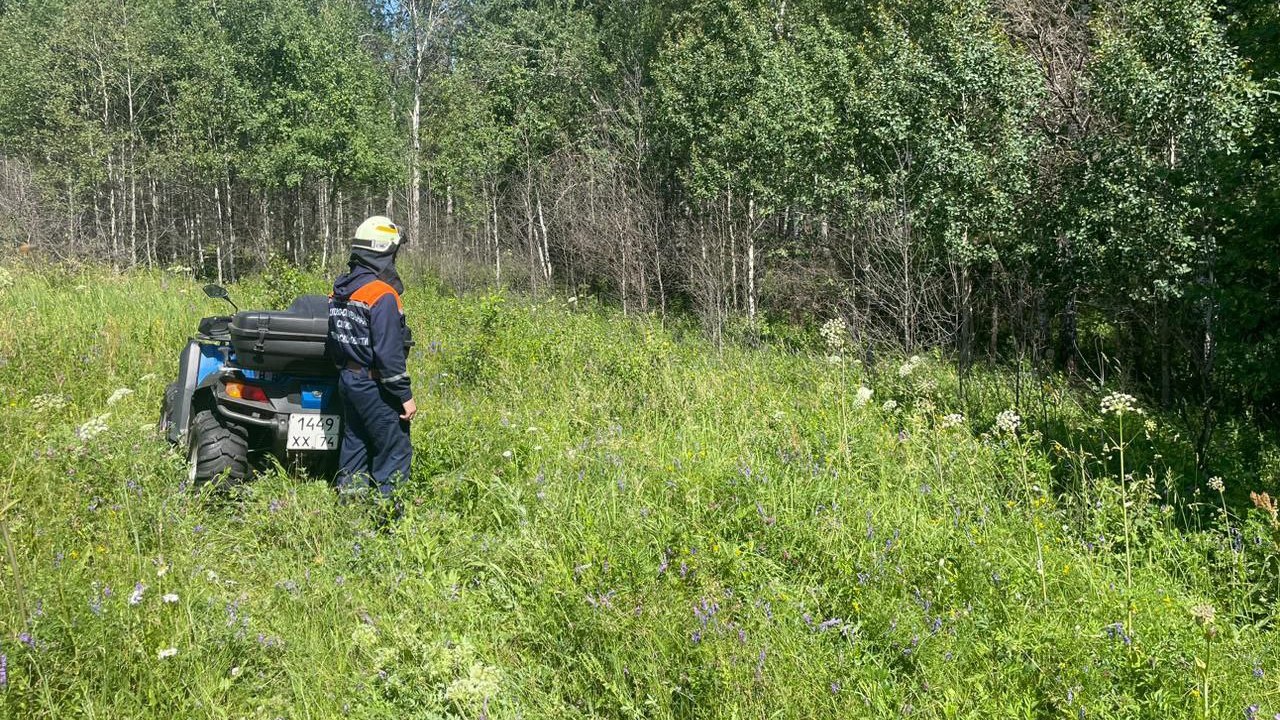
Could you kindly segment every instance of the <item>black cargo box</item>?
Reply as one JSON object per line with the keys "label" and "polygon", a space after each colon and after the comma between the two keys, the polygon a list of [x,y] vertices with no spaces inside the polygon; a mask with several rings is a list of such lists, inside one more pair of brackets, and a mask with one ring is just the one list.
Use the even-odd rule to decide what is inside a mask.
{"label": "black cargo box", "polygon": [[333,363],[326,355],[326,340],[328,332],[327,299],[317,296],[309,296],[298,299],[287,312],[246,311],[235,314],[231,324],[231,340],[236,356],[236,364],[243,368],[262,371],[304,374],[332,374],[336,372]]}

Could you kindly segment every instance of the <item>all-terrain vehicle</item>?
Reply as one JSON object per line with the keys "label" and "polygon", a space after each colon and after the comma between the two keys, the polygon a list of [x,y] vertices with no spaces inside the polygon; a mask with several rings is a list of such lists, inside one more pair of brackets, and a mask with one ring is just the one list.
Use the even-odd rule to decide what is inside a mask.
{"label": "all-terrain vehicle", "polygon": [[180,356],[177,379],[166,388],[158,427],[171,444],[187,452],[189,480],[197,486],[212,482],[225,489],[248,478],[257,461],[275,456],[284,466],[302,466],[314,473],[329,474],[336,466],[342,420],[337,393],[337,370],[326,355],[328,301],[323,295],[300,296],[285,312],[240,311],[223,287],[208,284],[203,290],[208,298],[227,300],[236,314],[203,318]]}

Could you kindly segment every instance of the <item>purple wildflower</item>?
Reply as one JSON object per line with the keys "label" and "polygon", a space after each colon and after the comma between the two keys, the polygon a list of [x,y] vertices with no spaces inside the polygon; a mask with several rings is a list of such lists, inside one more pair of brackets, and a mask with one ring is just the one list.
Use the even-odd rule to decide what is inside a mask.
{"label": "purple wildflower", "polygon": [[7,663],[7,654],[0,652],[0,689],[7,688],[8,684]]}
{"label": "purple wildflower", "polygon": [[776,522],[776,516],[771,516],[766,513],[762,505],[757,501],[756,506],[758,515],[766,526],[773,526]]}
{"label": "purple wildflower", "polygon": [[935,617],[931,624],[931,631],[935,634],[942,630],[943,622],[941,616]]}
{"label": "purple wildflower", "polygon": [[662,554],[661,561],[658,570],[658,575],[662,575],[668,570],[669,566],[669,558],[668,554],[665,550]]}
{"label": "purple wildflower", "polygon": [[806,612],[802,615],[802,619],[806,625],[813,629],[814,626],[813,620],[811,613]]}
{"label": "purple wildflower", "polygon": [[268,508],[270,513],[275,513],[282,509],[283,505],[282,501],[278,499],[272,499],[269,504]]}
{"label": "purple wildflower", "polygon": [[1244,715],[1247,720],[1257,720],[1258,713],[1260,712],[1260,706],[1256,704],[1253,704],[1244,709]]}
{"label": "purple wildflower", "polygon": [[1132,637],[1127,633],[1123,623],[1117,622],[1110,625],[1106,626],[1105,631],[1108,636],[1114,639],[1120,639],[1126,647],[1132,644]]}
{"label": "purple wildflower", "polygon": [[21,632],[18,637],[19,642],[25,645],[31,649],[36,649],[36,642],[29,632]]}
{"label": "purple wildflower", "polygon": [[762,649],[759,653],[755,671],[755,677],[757,682],[762,681],[762,674],[767,656],[767,650]]}
{"label": "purple wildflower", "polygon": [[830,685],[830,691],[833,695],[841,693],[841,684],[838,682],[832,682]]}
{"label": "purple wildflower", "polygon": [[771,605],[768,601],[760,600],[755,604],[764,611],[766,617],[771,620],[773,619],[773,615]]}
{"label": "purple wildflower", "polygon": [[687,577],[689,570],[686,562],[682,561],[680,565],[680,569],[679,573],[681,578],[683,579]]}
{"label": "purple wildflower", "polygon": [[135,584],[135,587],[128,600],[129,605],[134,606],[138,605],[142,600],[144,592],[147,586],[140,581]]}
{"label": "purple wildflower", "polygon": [[701,630],[695,630],[691,635],[691,640],[693,644],[699,644],[702,639],[702,634]]}
{"label": "purple wildflower", "polygon": [[831,618],[824,621],[818,625],[817,630],[819,632],[824,632],[841,626],[843,622],[841,618]]}

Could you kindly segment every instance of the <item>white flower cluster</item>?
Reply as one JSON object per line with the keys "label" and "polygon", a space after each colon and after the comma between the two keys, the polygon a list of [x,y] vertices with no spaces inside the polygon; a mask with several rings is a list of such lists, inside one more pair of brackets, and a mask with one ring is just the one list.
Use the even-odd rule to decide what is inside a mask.
{"label": "white flower cluster", "polygon": [[838,318],[831,318],[822,325],[820,333],[824,340],[829,351],[834,354],[839,354],[847,347],[847,329],[844,322]]}
{"label": "white flower cluster", "polygon": [[883,403],[882,408],[883,412],[892,412],[898,409],[899,405],[897,401],[892,399],[889,399]]}
{"label": "white flower cluster", "polygon": [[856,392],[854,400],[854,407],[862,407],[868,404],[875,392],[871,389],[861,385]]}
{"label": "white flower cluster", "polygon": [[178,652],[177,647],[169,647],[158,651],[157,655],[158,659],[163,660],[176,656]]}
{"label": "white flower cluster", "polygon": [[964,415],[959,413],[951,413],[942,418],[941,427],[944,429],[948,429],[958,427],[963,425],[965,421]]}
{"label": "white flower cluster", "polygon": [[34,397],[31,401],[30,406],[32,410],[38,413],[49,413],[56,412],[62,409],[68,404],[65,396],[57,394],[42,394]]}
{"label": "white flower cluster", "polygon": [[1113,392],[1101,400],[1100,407],[1102,414],[1112,414],[1118,416],[1129,413],[1136,414],[1142,414],[1143,411],[1136,406],[1136,400],[1133,396],[1123,393]]}
{"label": "white flower cluster", "polygon": [[133,394],[133,390],[125,386],[114,391],[107,401],[107,405],[113,405],[125,397]]}
{"label": "white flower cluster", "polygon": [[88,441],[107,430],[107,424],[110,414],[108,413],[93,418],[86,422],[77,429],[76,434],[83,441]]}
{"label": "white flower cluster", "polygon": [[994,428],[999,433],[1012,435],[1017,433],[1021,423],[1021,418],[1017,411],[1012,409],[1007,409],[997,415]]}
{"label": "white flower cluster", "polygon": [[1216,492],[1221,493],[1225,492],[1225,484],[1221,477],[1214,476],[1208,479],[1208,486]]}
{"label": "white flower cluster", "polygon": [[923,362],[923,358],[918,355],[913,355],[899,368],[898,373],[899,377],[905,378],[911,375]]}
{"label": "white flower cluster", "polygon": [[1191,607],[1189,611],[1196,623],[1201,626],[1208,626],[1214,624],[1216,617],[1216,613],[1214,608],[1211,604],[1203,603]]}
{"label": "white flower cluster", "polygon": [[445,689],[445,698],[459,705],[470,707],[479,707],[499,693],[501,688],[502,676],[498,668],[486,665],[480,662],[473,662],[469,669],[466,676],[457,678]]}

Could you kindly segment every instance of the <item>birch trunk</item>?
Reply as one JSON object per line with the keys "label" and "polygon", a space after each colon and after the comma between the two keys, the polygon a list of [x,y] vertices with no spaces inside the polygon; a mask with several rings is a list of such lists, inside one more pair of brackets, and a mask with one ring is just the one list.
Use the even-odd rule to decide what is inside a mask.
{"label": "birch trunk", "polygon": [[228,174],[225,179],[225,194],[228,248],[228,265],[230,278],[234,281],[237,276],[236,271],[236,240],[233,213],[232,190]]}
{"label": "birch trunk", "polygon": [[550,261],[548,233],[544,215],[540,192],[536,197],[536,208],[538,221],[541,232],[541,242],[540,251],[544,281],[550,286],[552,279],[552,269]]}
{"label": "birch trunk", "polygon": [[755,210],[754,199],[750,199],[748,204],[747,253],[747,284],[748,316],[750,320],[755,321],[757,304],[755,277],[756,253],[754,238],[755,234]]}
{"label": "birch trunk", "polygon": [[425,39],[420,20],[419,4],[418,0],[410,0],[407,5],[409,11],[413,45],[412,52],[413,95],[410,116],[411,150],[409,160],[409,192],[408,203],[410,236],[415,243],[419,241],[420,221],[420,196],[421,174],[420,162],[421,142],[420,135],[423,55],[425,51]]}

